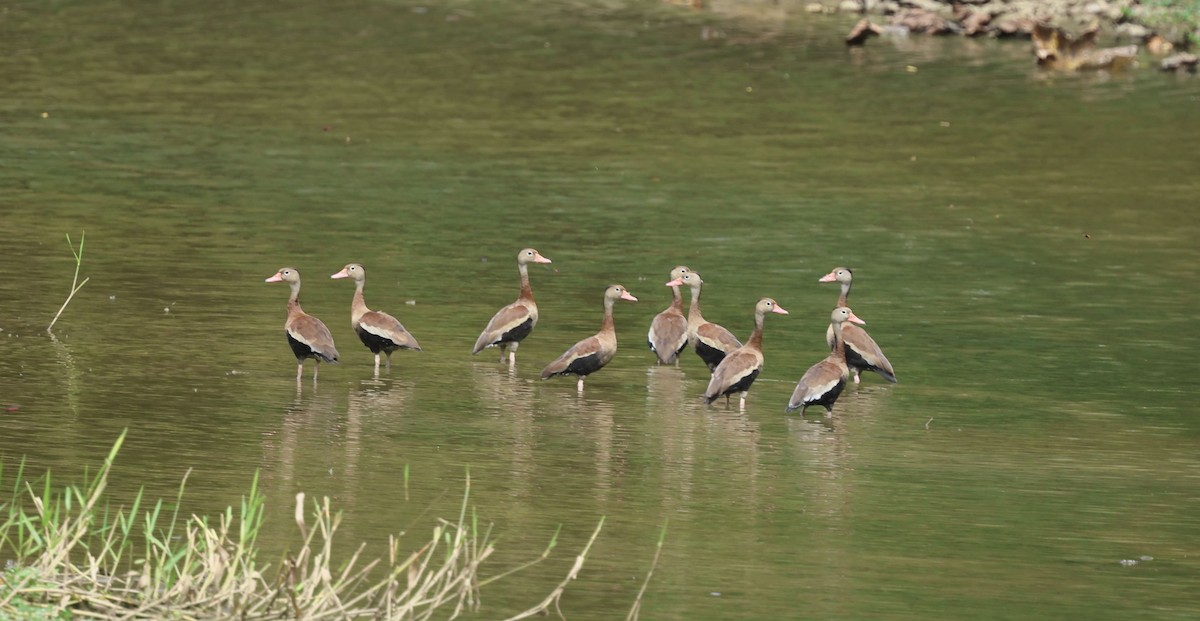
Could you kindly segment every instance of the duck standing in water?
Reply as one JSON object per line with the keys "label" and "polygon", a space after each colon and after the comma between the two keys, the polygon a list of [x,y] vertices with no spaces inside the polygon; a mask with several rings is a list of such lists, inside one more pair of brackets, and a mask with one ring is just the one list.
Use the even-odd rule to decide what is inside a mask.
{"label": "duck standing in water", "polygon": [[580,341],[543,369],[540,377],[544,380],[557,375],[578,375],[577,390],[582,394],[585,377],[601,369],[611,361],[618,349],[613,317],[613,305],[618,299],[636,302],[637,298],[628,293],[622,285],[615,284],[608,287],[604,293],[604,313],[600,331],[594,335]]}
{"label": "duck standing in water", "polygon": [[419,343],[396,318],[384,312],[370,310],[365,304],[363,293],[365,282],[365,270],[361,264],[352,263],[346,265],[342,270],[332,275],[333,279],[352,278],[355,282],[356,288],[352,300],[351,313],[352,327],[362,342],[374,355],[374,370],[377,375],[380,367],[380,353],[386,355],[386,367],[390,372],[390,355],[398,349],[421,351]]}
{"label": "duck standing in water", "polygon": [[274,275],[266,279],[265,282],[289,282],[291,292],[287,304],[287,317],[285,323],[285,333],[289,344],[298,362],[297,383],[301,382],[304,360],[311,357],[315,360],[313,380],[317,380],[320,362],[326,362],[332,364],[338,363],[339,356],[331,333],[322,321],[304,312],[299,302],[298,297],[301,285],[300,275],[295,268],[283,267]]}
{"label": "duck standing in water", "polygon": [[714,370],[704,397],[706,403],[710,404],[721,396],[726,396],[727,400],[732,393],[740,393],[739,409],[745,409],[746,397],[749,389],[763,368],[762,335],[765,315],[769,313],[789,314],[771,298],[762,298],[756,303],[754,330],[746,344],[729,353]]}

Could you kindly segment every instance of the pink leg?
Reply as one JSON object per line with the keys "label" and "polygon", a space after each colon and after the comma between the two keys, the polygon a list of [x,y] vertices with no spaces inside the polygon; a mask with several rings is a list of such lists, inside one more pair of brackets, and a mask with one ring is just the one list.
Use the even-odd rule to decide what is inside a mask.
{"label": "pink leg", "polygon": [[856,369],[855,368],[853,376],[853,380],[855,384],[859,384],[860,382],[860,371]]}
{"label": "pink leg", "polygon": [[577,390],[579,394],[582,394],[584,389],[584,377],[580,376],[577,383]]}
{"label": "pink leg", "polygon": [[300,383],[302,379],[303,366],[303,362],[302,361],[298,364],[297,377],[297,383]]}

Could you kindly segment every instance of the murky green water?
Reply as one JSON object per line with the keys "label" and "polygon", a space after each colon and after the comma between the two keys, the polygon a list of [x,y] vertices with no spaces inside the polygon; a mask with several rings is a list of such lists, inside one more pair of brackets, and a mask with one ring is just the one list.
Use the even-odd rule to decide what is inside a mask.
{"label": "murky green water", "polygon": [[[942,39],[877,40],[849,53],[839,41],[850,21],[796,13],[765,21],[729,21],[646,3],[615,7],[507,3],[319,2],[267,4],[12,2],[0,8],[0,222],[0,404],[0,457],[68,477],[99,461],[123,427],[130,430],[114,486],[168,497],[190,467],[188,510],[208,513],[235,501],[261,468],[272,512],[273,546],[285,545],[292,494],[331,495],[346,513],[345,542],[379,545],[390,531],[422,529],[456,505],[469,466],[475,503],[501,536],[499,565],[536,556],[559,522],[565,530],[554,560],[485,593],[482,619],[533,604],[566,569],[602,514],[608,520],[584,572],[563,601],[569,619],[621,619],[636,595],[664,519],[669,535],[643,609],[643,619],[872,619],[1193,618],[1200,613],[1200,424],[1194,414],[1200,180],[1190,136],[1200,135],[1200,82],[1143,69],[1126,75],[1040,76],[1020,43]],[[656,368],[643,340],[650,318],[668,304],[667,272],[681,262],[705,275],[705,316],[747,336],[756,298],[769,294],[792,312],[767,321],[766,366],[743,412],[698,404],[709,374],[690,351],[679,368]],[[843,395],[831,424],[782,414],[797,378],[820,357],[835,290],[815,280],[840,263],[856,269],[852,305],[895,364],[901,385],[869,378]],[[531,270],[542,322],[520,350],[515,374],[469,349],[490,314],[517,295],[516,250],[528,244],[555,261]],[[262,282],[283,264],[302,271],[304,308],[330,325],[345,361],[296,393],[293,360],[282,336],[286,287]],[[393,372],[378,379],[349,326],[350,285],[327,277],[351,260],[368,268],[367,303],[399,316],[427,350],[396,354]],[[599,325],[602,288],[619,281],[642,301],[615,309],[621,350],[578,399],[572,380],[537,381],[541,366]],[[67,291],[73,263],[63,235],[87,229],[86,286],[59,322],[57,344],[42,333]],[[725,35],[704,41],[704,24]]]}

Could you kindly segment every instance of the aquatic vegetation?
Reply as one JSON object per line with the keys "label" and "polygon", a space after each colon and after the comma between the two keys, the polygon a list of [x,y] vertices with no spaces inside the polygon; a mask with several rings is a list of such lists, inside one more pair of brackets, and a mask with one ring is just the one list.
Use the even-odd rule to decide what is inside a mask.
{"label": "aquatic vegetation", "polygon": [[[23,464],[16,474],[9,499],[0,505],[0,558],[8,559],[8,568],[0,576],[0,618],[37,619],[103,618],[148,619],[274,619],[365,618],[395,620],[449,618],[480,609],[480,587],[544,560],[556,545],[557,533],[539,559],[482,581],[480,568],[495,550],[489,527],[483,526],[468,502],[471,481],[468,476],[457,520],[438,520],[429,537],[410,551],[398,535],[389,536],[386,558],[366,560],[361,544],[348,558],[339,559],[333,544],[342,519],[327,499],[307,504],[303,493],[297,494],[295,517],[301,543],[274,566],[262,561],[257,539],[263,526],[264,498],[256,477],[237,509],[229,507],[217,517],[181,516],[178,509],[186,483],[186,475],[173,505],[159,500],[151,504],[139,493],[129,506],[112,509],[105,493],[111,468],[125,437],[122,433],[99,470],[80,485],[55,489],[48,474],[36,486],[23,480]],[[531,616],[556,605],[567,584],[577,575],[603,523],[602,519],[565,580],[540,604],[516,617]]]}
{"label": "aquatic vegetation", "polygon": [[72,285],[71,291],[66,299],[46,329],[49,334],[54,325],[74,296],[90,279],[90,277],[83,280],[83,282],[79,282],[79,273],[81,266],[84,247],[85,235],[85,231],[81,233],[79,248],[76,250],[69,234],[66,235],[67,240],[76,261],[76,265]]}

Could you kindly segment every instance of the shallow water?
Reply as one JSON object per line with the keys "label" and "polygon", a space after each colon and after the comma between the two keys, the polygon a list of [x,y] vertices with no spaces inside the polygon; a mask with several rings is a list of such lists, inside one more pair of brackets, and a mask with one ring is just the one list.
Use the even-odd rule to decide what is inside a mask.
{"label": "shallow water", "polygon": [[[102,2],[16,3],[0,13],[0,69],[8,85],[0,109],[0,215],[8,232],[0,259],[0,429],[5,473],[24,455],[32,474],[51,468],[62,481],[99,462],[122,429],[130,430],[112,485],[170,498],[190,467],[186,510],[212,513],[237,500],[259,468],[269,501],[272,552],[289,545],[292,494],[329,495],[346,514],[343,543],[380,545],[391,531],[420,532],[455,509],[469,467],[474,505],[502,537],[496,568],[536,556],[560,522],[564,532],[553,560],[484,593],[484,619],[535,603],[568,568],[602,514],[607,521],[583,572],[562,603],[569,619],[613,619],[632,605],[664,520],[669,522],[664,552],[644,602],[644,619],[878,618],[1194,618],[1200,611],[1198,420],[1192,415],[1199,183],[1187,138],[1200,132],[1197,80],[1142,69],[1121,75],[1044,75],[1032,68],[1025,43],[941,38],[878,39],[855,51],[840,43],[851,19],[789,13],[731,18],[644,4],[318,2],[252,8],[239,3]],[[765,367],[743,411],[698,403],[709,374],[690,351],[678,367],[656,367],[643,339],[651,317],[669,303],[668,271],[681,262],[705,275],[705,315],[746,337],[757,297],[771,295],[792,314],[767,318]],[[851,304],[896,367],[900,385],[870,375],[842,396],[832,420],[781,412],[802,371],[820,359],[835,288],[815,280],[842,263],[856,269]],[[490,314],[517,295],[516,250],[530,244],[555,261],[530,271],[542,318],[511,371],[469,348]],[[262,282],[283,264],[302,271],[304,308],[330,325],[344,359],[298,389],[282,329],[286,287]],[[327,279],[350,260],[367,266],[367,304],[399,316],[427,351],[396,353],[392,373],[373,378],[370,355],[349,330],[350,284]],[[540,367],[599,326],[601,290],[617,281],[641,299],[615,308],[621,351],[578,398],[572,379],[537,380]],[[48,339],[43,330],[67,293],[73,262],[63,234],[87,230],[83,288]]]}

